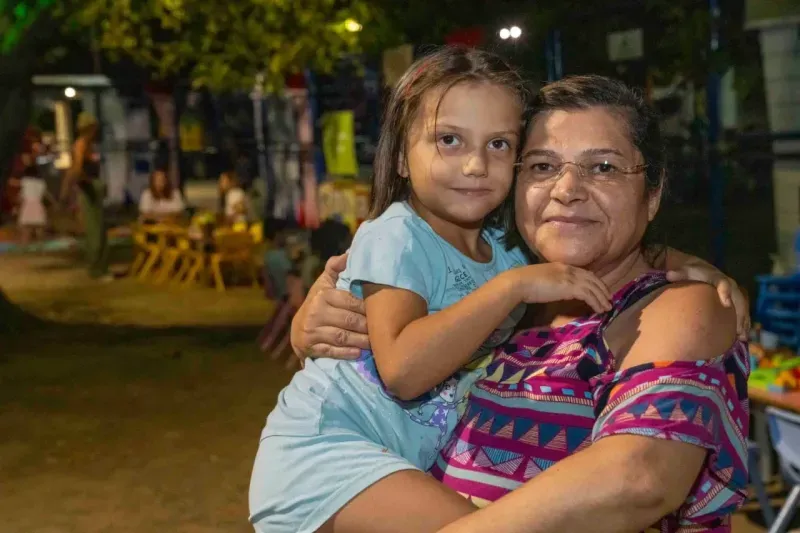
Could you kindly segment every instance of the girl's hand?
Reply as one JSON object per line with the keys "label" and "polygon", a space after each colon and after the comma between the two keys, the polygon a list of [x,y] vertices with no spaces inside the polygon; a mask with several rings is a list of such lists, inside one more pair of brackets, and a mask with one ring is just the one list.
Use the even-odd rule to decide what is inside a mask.
{"label": "girl's hand", "polygon": [[546,263],[513,269],[507,273],[513,279],[513,290],[520,294],[523,303],[543,303],[556,301],[581,300],[590,306],[596,312],[601,313],[611,310],[611,295],[605,284],[596,276],[592,273],[583,269],[559,263]]}
{"label": "girl's hand", "polygon": [[717,290],[722,305],[726,307],[733,307],[737,317],[737,333],[741,340],[748,340],[751,323],[749,312],[749,302],[735,281],[711,265],[701,260],[686,262],[683,267],[677,270],[672,270],[667,273],[667,279],[672,282],[687,281],[693,281],[705,283],[714,286]]}

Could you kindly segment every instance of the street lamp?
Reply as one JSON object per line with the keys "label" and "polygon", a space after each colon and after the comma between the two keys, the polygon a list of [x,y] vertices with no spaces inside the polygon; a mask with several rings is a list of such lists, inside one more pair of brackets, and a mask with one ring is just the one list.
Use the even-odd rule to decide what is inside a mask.
{"label": "street lamp", "polygon": [[66,87],[64,91],[64,95],[68,98],[74,98],[76,95],[76,90],[72,87]]}
{"label": "street lamp", "polygon": [[513,39],[515,40],[521,37],[522,31],[520,27],[516,26],[513,26],[509,28],[502,28],[499,32],[499,37],[503,40]]}

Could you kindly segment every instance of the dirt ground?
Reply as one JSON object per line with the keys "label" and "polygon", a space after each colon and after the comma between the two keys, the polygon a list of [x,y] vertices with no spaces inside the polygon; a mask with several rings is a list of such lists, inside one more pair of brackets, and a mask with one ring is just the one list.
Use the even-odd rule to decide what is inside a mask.
{"label": "dirt ground", "polygon": [[0,281],[9,298],[41,317],[57,321],[0,339],[0,533],[132,532],[252,532],[247,522],[247,487],[259,432],[279,390],[287,383],[291,375],[256,349],[255,338],[271,307],[255,289],[237,289],[221,295],[210,289],[172,289],[126,280],[105,284],[93,283],[69,258],[0,256]]}
{"label": "dirt ground", "polygon": [[[0,533],[141,533],[155,531],[195,533],[236,533],[252,531],[247,522],[247,487],[259,433],[280,389],[288,382],[291,374],[256,350],[255,337],[272,307],[255,289],[237,289],[221,294],[209,289],[175,289],[125,279],[102,285],[88,279],[72,258],[47,256],[0,256],[0,283],[9,298],[48,322],[0,339]],[[762,532],[742,514],[735,518],[735,533]]]}

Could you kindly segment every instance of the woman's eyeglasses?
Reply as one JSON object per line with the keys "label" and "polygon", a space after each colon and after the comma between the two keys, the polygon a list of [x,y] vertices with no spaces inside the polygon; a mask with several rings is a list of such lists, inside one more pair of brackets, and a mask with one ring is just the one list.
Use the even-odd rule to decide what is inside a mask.
{"label": "woman's eyeglasses", "polygon": [[538,156],[528,156],[515,165],[520,168],[518,172],[521,179],[528,179],[536,181],[545,181],[560,178],[566,170],[567,165],[572,165],[576,167],[580,176],[586,178],[612,180],[616,177],[627,175],[637,174],[645,170],[648,165],[644,164],[632,166],[626,166],[622,161],[606,158],[575,162],[571,161],[562,161],[550,158]]}

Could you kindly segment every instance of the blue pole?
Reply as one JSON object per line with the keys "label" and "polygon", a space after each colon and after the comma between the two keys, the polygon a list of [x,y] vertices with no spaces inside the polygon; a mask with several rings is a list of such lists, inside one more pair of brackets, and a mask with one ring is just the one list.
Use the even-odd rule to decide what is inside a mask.
{"label": "blue pole", "polygon": [[[712,261],[715,266],[722,269],[724,265],[725,242],[724,219],[724,178],[719,153],[720,119],[719,103],[721,87],[721,77],[719,72],[711,71],[708,78],[707,88],[708,144],[708,165],[710,185],[710,196],[711,202],[710,209]],[[719,0],[709,0],[710,28],[709,56],[713,57],[720,48],[720,15]]]}
{"label": "blue pole", "polygon": [[547,77],[548,83],[556,81],[555,55],[553,33],[552,31],[548,31],[545,42],[545,53]]}
{"label": "blue pole", "polygon": [[560,80],[563,76],[563,61],[562,56],[561,35],[560,30],[552,30],[553,50],[553,58],[554,76],[555,80]]}

